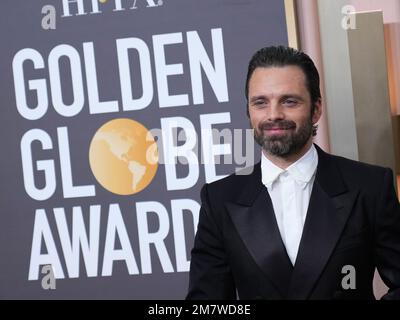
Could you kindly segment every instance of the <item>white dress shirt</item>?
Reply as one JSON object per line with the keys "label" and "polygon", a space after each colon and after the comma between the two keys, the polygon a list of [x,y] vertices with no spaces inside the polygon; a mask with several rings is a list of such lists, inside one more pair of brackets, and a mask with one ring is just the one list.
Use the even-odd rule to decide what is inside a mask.
{"label": "white dress shirt", "polygon": [[278,227],[284,244],[289,257],[294,266],[296,259],[306,216],[312,189],[315,178],[315,174],[318,162],[318,155],[313,143],[309,150],[302,157],[285,169],[280,168],[274,164],[262,153],[261,160],[261,164],[262,182],[267,188],[272,201],[274,211]]}

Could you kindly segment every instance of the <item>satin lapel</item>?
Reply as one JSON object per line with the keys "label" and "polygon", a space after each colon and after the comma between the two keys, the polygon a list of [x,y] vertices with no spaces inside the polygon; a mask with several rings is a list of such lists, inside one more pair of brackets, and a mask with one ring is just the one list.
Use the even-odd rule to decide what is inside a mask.
{"label": "satin lapel", "polygon": [[307,299],[311,293],[313,288],[322,272],[342,232],[353,207],[358,194],[358,190],[349,191],[342,179],[341,174],[335,163],[335,159],[317,148],[319,156],[319,162],[313,189],[297,257],[288,296],[289,299]]}
{"label": "satin lapel", "polygon": [[267,190],[262,184],[258,165],[255,169],[254,176],[249,183],[243,186],[244,190],[242,196],[238,199],[236,203],[226,203],[226,208],[230,215],[236,229],[248,250],[259,267],[271,281],[283,297],[285,297],[290,283],[291,275],[293,268],[285,250],[276,221],[271,200]]}
{"label": "satin lapel", "polygon": [[327,262],[339,238],[348,218],[357,195],[357,192],[347,193],[331,199],[316,182],[311,198],[305,225],[292,277],[288,298],[291,299],[307,299]]}

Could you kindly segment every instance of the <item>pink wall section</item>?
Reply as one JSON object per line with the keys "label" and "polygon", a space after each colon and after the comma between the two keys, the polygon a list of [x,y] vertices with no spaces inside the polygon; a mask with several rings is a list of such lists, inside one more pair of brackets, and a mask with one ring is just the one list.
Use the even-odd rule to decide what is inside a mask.
{"label": "pink wall section", "polygon": [[323,112],[322,116],[318,124],[318,130],[317,135],[314,140],[321,148],[328,152],[330,151],[329,138],[329,134],[327,118],[327,112],[325,111],[324,90],[323,73],[321,49],[319,27],[317,0],[303,0],[296,3],[297,7],[298,29],[300,41],[300,48],[311,57],[316,65],[321,77],[321,88]]}

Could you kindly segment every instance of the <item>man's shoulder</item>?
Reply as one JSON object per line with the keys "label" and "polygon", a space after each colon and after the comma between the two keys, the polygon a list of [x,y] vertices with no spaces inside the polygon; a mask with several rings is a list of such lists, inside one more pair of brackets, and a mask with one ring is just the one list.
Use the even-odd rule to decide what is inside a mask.
{"label": "man's shoulder", "polygon": [[220,199],[227,198],[234,198],[238,196],[248,184],[261,183],[260,168],[260,163],[241,169],[225,177],[215,181],[206,184],[209,195]]}
{"label": "man's shoulder", "polygon": [[346,181],[351,180],[356,181],[362,184],[369,184],[372,182],[376,182],[383,179],[384,175],[390,170],[390,168],[355,160],[340,156],[331,154],[328,154],[328,156],[335,164],[339,169],[342,174],[342,176]]}
{"label": "man's shoulder", "polygon": [[334,161],[342,168],[348,170],[354,170],[364,172],[377,172],[381,173],[388,169],[388,168],[381,166],[351,159],[337,155],[329,154],[329,156]]}

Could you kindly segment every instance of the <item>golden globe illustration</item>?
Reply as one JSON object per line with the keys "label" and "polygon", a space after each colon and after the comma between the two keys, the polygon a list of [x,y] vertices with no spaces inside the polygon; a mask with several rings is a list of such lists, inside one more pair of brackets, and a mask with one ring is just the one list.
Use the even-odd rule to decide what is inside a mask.
{"label": "golden globe illustration", "polygon": [[158,166],[158,148],[153,136],[143,125],[136,121],[124,118],[109,121],[99,128],[93,137],[90,145],[89,154],[89,161],[92,172],[99,184],[112,193],[120,195],[131,195],[139,192],[145,188],[150,184],[156,173]]}

